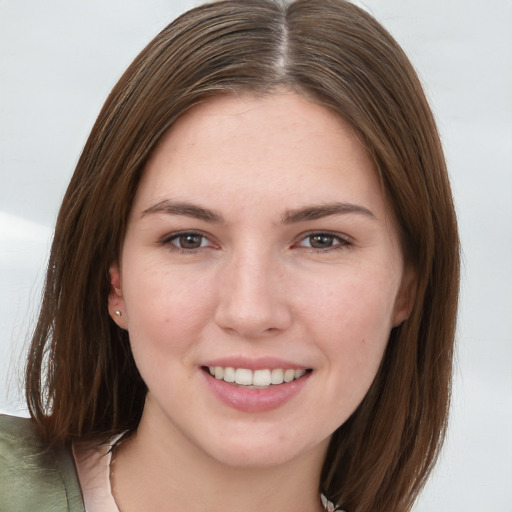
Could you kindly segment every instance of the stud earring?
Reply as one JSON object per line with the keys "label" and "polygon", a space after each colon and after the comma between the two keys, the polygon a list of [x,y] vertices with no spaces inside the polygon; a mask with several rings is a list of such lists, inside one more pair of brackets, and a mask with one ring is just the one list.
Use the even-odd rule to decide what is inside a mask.
{"label": "stud earring", "polygon": [[116,310],[115,312],[115,316],[120,317],[122,316],[122,312],[120,310]]}

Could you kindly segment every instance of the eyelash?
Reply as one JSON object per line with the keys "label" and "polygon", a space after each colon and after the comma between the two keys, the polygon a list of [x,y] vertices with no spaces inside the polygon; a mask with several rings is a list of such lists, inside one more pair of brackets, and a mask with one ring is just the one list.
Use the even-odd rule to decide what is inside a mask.
{"label": "eyelash", "polygon": [[193,248],[186,248],[180,247],[173,243],[175,241],[183,237],[201,237],[201,244],[204,240],[208,240],[208,237],[204,234],[200,232],[196,231],[181,231],[183,232],[173,233],[166,236],[161,239],[160,244],[166,246],[171,252],[175,252],[185,254],[194,254],[200,250],[206,248],[212,247],[213,243],[207,246],[200,245],[199,247]]}
{"label": "eyelash", "polygon": [[[351,240],[346,236],[337,233],[318,231],[306,233],[301,235],[298,242],[294,243],[292,247],[302,247],[312,252],[319,253],[325,253],[345,249],[353,244]],[[196,231],[183,231],[176,233],[172,233],[162,238],[159,244],[167,247],[172,252],[177,252],[183,254],[196,254],[200,249],[215,247],[210,241],[209,245],[202,245],[203,241],[209,241],[208,237],[204,233]],[[198,237],[202,238],[200,247],[189,248],[179,247],[174,242],[182,237]],[[302,245],[302,243],[315,237],[319,238],[321,237],[331,239],[333,245],[322,248]]]}
{"label": "eyelash", "polygon": [[[309,250],[313,252],[319,253],[323,253],[345,249],[354,244],[346,235],[342,235],[338,233],[334,233],[326,231],[315,231],[303,234],[302,234],[299,240],[295,245],[300,247],[304,247]],[[300,244],[306,241],[315,237],[322,237],[332,239],[333,245],[327,247],[321,248],[317,248],[309,246],[304,246]]]}

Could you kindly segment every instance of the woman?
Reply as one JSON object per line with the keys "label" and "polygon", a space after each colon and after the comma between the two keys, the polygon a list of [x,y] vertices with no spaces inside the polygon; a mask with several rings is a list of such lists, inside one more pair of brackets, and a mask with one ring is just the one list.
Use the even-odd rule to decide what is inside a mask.
{"label": "woman", "polygon": [[27,365],[27,398],[33,422],[10,418],[2,419],[3,502],[13,509],[94,510],[332,510],[336,506],[348,512],[409,510],[436,460],[446,427],[458,285],[458,239],[452,199],[439,138],[419,82],[407,58],[389,34],[365,12],[341,0],[281,2],[254,0],[217,2],[189,11],[162,31],[135,60],[112,91],[95,124],[65,196],[56,227],[43,302]]}

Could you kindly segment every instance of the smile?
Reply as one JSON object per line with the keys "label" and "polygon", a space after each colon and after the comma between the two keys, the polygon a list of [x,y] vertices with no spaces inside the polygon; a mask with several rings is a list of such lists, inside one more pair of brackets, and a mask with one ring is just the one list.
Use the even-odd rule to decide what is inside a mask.
{"label": "smile", "polygon": [[291,382],[300,378],[306,374],[307,370],[303,369],[282,369],[278,368],[272,369],[264,369],[252,370],[244,368],[239,368],[215,366],[207,366],[208,370],[211,376],[215,377],[215,379],[222,380],[227,383],[230,383],[249,388],[257,389],[266,388],[272,385],[279,385],[285,383]]}

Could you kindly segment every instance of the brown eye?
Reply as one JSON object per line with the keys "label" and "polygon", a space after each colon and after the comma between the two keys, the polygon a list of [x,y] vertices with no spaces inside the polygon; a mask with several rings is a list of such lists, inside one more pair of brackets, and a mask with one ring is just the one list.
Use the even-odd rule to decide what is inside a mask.
{"label": "brown eye", "polygon": [[309,243],[312,248],[322,249],[332,247],[336,241],[336,237],[333,235],[321,234],[316,235],[309,236]]}
{"label": "brown eye", "polygon": [[321,250],[340,249],[345,247],[351,245],[350,241],[345,238],[341,235],[320,232],[318,233],[313,233],[306,236],[297,244],[301,247],[309,248],[317,250]]}
{"label": "brown eye", "polygon": [[201,247],[203,240],[204,236],[197,234],[183,234],[176,238],[175,241],[176,245],[183,249],[195,249]]}
{"label": "brown eye", "polygon": [[192,251],[206,247],[208,247],[212,245],[208,239],[203,234],[195,232],[182,232],[177,234],[169,235],[162,240],[162,244],[165,245],[172,250],[185,251]]}

